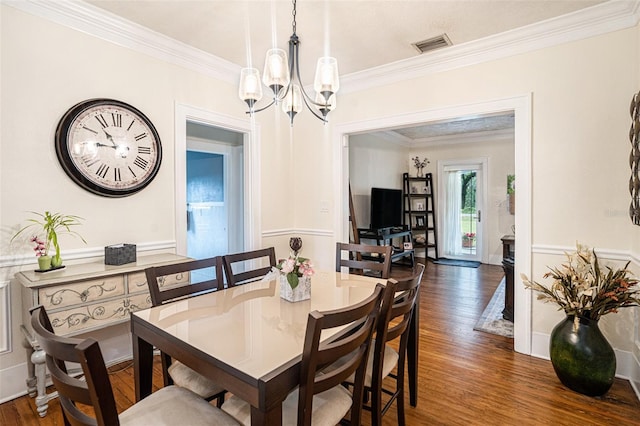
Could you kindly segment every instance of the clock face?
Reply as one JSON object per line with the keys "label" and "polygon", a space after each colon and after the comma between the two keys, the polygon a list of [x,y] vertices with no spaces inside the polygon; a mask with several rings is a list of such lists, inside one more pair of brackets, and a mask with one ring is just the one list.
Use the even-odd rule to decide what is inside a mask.
{"label": "clock face", "polygon": [[56,151],[58,158],[66,173],[78,184],[87,190],[99,195],[114,197],[128,196],[146,187],[158,172],[162,156],[160,139],[156,130],[148,118],[140,111],[124,102],[108,99],[93,99],[79,103],[70,109],[61,120],[56,131]]}

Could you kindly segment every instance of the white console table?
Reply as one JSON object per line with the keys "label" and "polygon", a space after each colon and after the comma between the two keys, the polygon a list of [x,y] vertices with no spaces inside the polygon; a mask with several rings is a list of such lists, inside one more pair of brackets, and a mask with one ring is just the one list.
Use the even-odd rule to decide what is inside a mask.
{"label": "white console table", "polygon": [[[27,351],[27,364],[28,368],[27,389],[30,396],[35,398],[38,413],[42,418],[47,414],[49,400],[56,397],[58,393],[46,394],[46,381],[45,356],[31,330],[29,309],[38,305],[44,305],[57,335],[71,336],[84,333],[129,321],[131,312],[152,307],[144,270],[148,267],[183,262],[192,259],[172,254],[161,254],[138,257],[137,262],[116,266],[106,265],[102,262],[98,262],[66,266],[65,268],[43,273],[32,271],[24,271],[16,274],[16,278],[22,286],[22,300],[23,324],[21,328],[25,338],[24,345]],[[160,283],[161,287],[174,285],[189,281],[188,273],[165,278],[165,282]]]}

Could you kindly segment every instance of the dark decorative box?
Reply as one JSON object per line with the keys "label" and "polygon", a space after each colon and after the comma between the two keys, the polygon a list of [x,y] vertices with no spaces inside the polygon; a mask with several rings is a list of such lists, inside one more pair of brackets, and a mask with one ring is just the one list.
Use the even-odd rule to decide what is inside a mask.
{"label": "dark decorative box", "polygon": [[116,244],[118,245],[105,246],[105,265],[120,265],[129,263],[136,262],[136,244]]}

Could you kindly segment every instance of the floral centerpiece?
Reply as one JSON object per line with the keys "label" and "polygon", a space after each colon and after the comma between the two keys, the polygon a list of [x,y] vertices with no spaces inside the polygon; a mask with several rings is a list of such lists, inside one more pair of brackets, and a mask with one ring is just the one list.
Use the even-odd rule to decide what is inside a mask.
{"label": "floral centerpiece", "polygon": [[286,259],[281,259],[275,267],[280,270],[281,274],[285,276],[288,283],[294,290],[299,284],[301,277],[309,277],[314,274],[314,270],[310,260],[302,257],[296,254],[290,256]]}
{"label": "floral centerpiece", "polygon": [[279,260],[274,269],[280,275],[280,285],[281,297],[292,302],[308,299],[310,298],[310,278],[315,272],[310,259],[299,256],[299,252],[302,247],[302,240],[298,237],[293,237],[289,240],[292,251],[288,258]]}
{"label": "floral centerpiece", "polygon": [[[40,270],[47,270],[53,267],[60,267],[62,264],[61,253],[58,239],[59,235],[66,234],[70,234],[79,237],[83,242],[87,243],[72,227],[80,225],[82,218],[77,216],[45,211],[44,214],[36,212],[30,212],[38,218],[28,219],[29,224],[18,230],[11,240],[11,242],[26,231],[33,229],[33,227],[41,228],[44,233],[44,240],[37,235],[31,236],[30,241],[35,244],[34,250],[38,258]],[[50,254],[51,245],[56,252],[52,257]]]}
{"label": "floral centerpiece", "polygon": [[637,280],[628,268],[629,262],[621,269],[614,269],[609,266],[602,267],[594,250],[578,243],[576,252],[566,254],[567,262],[558,267],[551,268],[543,277],[554,279],[549,287],[542,285],[521,274],[525,287],[537,292],[539,300],[556,303],[567,315],[564,321],[555,326],[550,337],[550,355],[553,367],[561,382],[571,389],[590,396],[602,395],[607,392],[613,383],[616,367],[615,352],[598,327],[598,320],[604,315],[617,312],[621,308],[640,306],[640,291]]}

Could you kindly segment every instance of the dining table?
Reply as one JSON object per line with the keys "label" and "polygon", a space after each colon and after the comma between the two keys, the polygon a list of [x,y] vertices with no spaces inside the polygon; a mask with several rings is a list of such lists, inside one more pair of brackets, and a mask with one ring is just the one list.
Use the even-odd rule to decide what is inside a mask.
{"label": "dining table", "polygon": [[[370,295],[378,282],[386,283],[383,279],[342,272],[319,271],[313,275],[311,285],[311,299],[291,303],[279,297],[281,281],[277,278],[260,280],[131,313],[131,326],[133,345],[135,396],[138,401],[149,395],[152,389],[153,352],[155,348],[188,366],[202,375],[220,384],[228,391],[251,405],[251,425],[282,425],[282,402],[299,383],[299,372],[308,314],[315,310],[324,311],[342,308],[360,302]],[[417,328],[408,352],[410,400],[417,399]],[[337,336],[342,330],[340,328],[323,331],[322,340]]]}

